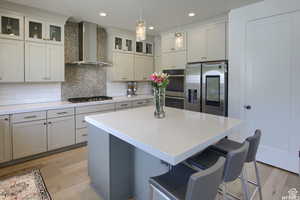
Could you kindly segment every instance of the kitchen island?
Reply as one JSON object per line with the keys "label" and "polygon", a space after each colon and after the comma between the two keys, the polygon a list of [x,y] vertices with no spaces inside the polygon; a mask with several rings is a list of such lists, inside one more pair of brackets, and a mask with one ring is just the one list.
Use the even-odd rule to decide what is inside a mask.
{"label": "kitchen island", "polygon": [[89,174],[92,184],[98,193],[102,196],[104,200],[121,200],[128,199],[133,197],[137,200],[148,200],[149,196],[148,181],[149,177],[158,175],[167,172],[170,166],[176,165],[180,163],[218,141],[224,137],[232,134],[232,130],[242,125],[242,122],[239,120],[201,113],[171,108],[166,108],[166,118],[162,119],[156,119],[153,115],[154,110],[153,106],[134,109],[85,117],[89,125],[88,148],[88,164]]}

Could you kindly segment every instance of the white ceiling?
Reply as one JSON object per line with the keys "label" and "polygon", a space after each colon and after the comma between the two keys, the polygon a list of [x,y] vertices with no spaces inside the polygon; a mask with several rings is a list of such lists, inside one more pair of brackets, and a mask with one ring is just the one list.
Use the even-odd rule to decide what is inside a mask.
{"label": "white ceiling", "polygon": [[[239,7],[256,2],[261,0],[8,0],[8,1],[29,6],[43,9],[75,18],[77,20],[82,20],[94,22],[104,26],[110,26],[130,30],[134,30],[136,21],[139,17],[141,8],[143,8],[143,17],[146,21],[147,25],[151,25],[155,27],[155,31],[152,31],[152,34],[163,31],[183,25],[207,19],[224,14],[230,10],[230,9]],[[100,17],[98,12],[105,12],[109,15],[106,17]],[[196,13],[196,17],[189,17],[187,16],[190,11]]]}

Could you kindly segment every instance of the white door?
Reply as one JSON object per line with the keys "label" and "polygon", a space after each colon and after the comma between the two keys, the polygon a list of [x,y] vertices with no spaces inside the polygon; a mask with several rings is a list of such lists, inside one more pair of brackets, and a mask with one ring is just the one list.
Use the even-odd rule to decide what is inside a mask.
{"label": "white door", "polygon": [[52,150],[68,146],[75,144],[75,120],[73,116],[69,117],[66,117],[50,119],[48,121],[48,150]]}
{"label": "white door", "polygon": [[218,60],[222,60],[226,59],[226,24],[224,23],[218,23],[207,28],[206,32],[207,48],[207,60],[213,61]]}
{"label": "white door", "polygon": [[22,41],[13,40],[5,39],[0,39],[0,82],[24,82],[24,42]]}
{"label": "white door", "polygon": [[[257,159],[268,164],[294,172],[298,172],[298,161],[299,163],[298,153],[300,144],[298,127],[299,121],[299,80],[300,72],[298,63],[298,68],[291,63],[292,55],[299,55],[299,47],[297,52],[293,50],[292,46],[296,44],[292,39],[292,15],[282,15],[280,16],[272,17],[251,22],[247,25],[246,56],[246,71],[245,75],[246,83],[246,96],[245,105],[250,105],[251,109],[245,109],[245,117],[249,126],[247,133],[248,135],[253,134],[255,129],[262,129],[262,139],[258,154]],[[297,29],[299,29],[299,16],[298,19]],[[299,44],[299,30],[298,31],[298,43]],[[299,56],[296,57],[298,62]]]}
{"label": "white door", "polygon": [[113,72],[113,76],[115,81],[129,81],[134,79],[134,55],[125,53],[114,52]]}
{"label": "white door", "polygon": [[16,159],[28,156],[33,155],[47,151],[47,125],[45,120],[40,120],[38,121],[27,122],[21,123],[16,123],[12,125],[13,143],[13,159]]}
{"label": "white door", "polygon": [[153,57],[147,56],[145,56],[135,55],[135,64],[134,62],[135,69],[134,67],[135,75],[135,80],[138,81],[145,81],[149,80],[150,75],[153,73],[154,64]]}
{"label": "white door", "polygon": [[9,161],[12,159],[11,148],[11,136],[9,128],[9,116],[0,116],[0,163]]}
{"label": "white door", "polygon": [[188,62],[196,62],[203,61],[207,60],[207,46],[206,33],[206,29],[203,27],[200,27],[192,29],[188,32],[188,46],[187,50],[188,58]]}
{"label": "white door", "polygon": [[47,54],[46,59],[47,57],[46,66],[46,77],[48,81],[64,81],[64,71],[65,67],[64,60],[64,46],[60,45],[55,45],[47,44]]}
{"label": "white door", "polygon": [[47,80],[50,77],[47,77],[47,61],[46,44],[33,42],[26,42],[25,45],[25,78],[26,82],[38,82]]}

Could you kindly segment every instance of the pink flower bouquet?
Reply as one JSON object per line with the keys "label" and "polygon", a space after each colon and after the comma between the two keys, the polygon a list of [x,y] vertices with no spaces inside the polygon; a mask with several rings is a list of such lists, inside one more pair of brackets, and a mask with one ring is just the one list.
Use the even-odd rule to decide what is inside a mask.
{"label": "pink flower bouquet", "polygon": [[162,72],[158,73],[157,72],[153,73],[150,77],[150,78],[152,81],[152,83],[153,87],[158,89],[159,88],[166,88],[169,83],[169,75],[165,73],[160,73]]}

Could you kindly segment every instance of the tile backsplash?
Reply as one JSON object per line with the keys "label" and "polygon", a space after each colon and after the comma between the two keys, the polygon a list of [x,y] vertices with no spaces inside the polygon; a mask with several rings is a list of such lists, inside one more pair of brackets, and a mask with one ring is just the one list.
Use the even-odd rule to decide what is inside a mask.
{"label": "tile backsplash", "polygon": [[1,83],[0,86],[0,106],[3,105],[23,104],[26,103],[38,103],[42,102],[59,101],[61,100],[61,84],[59,83],[9,83],[5,84]]}
{"label": "tile backsplash", "polygon": [[65,72],[65,82],[62,83],[62,99],[65,100],[69,98],[76,97],[93,96],[97,96],[106,95],[106,72],[105,68],[93,65],[66,65]]}

